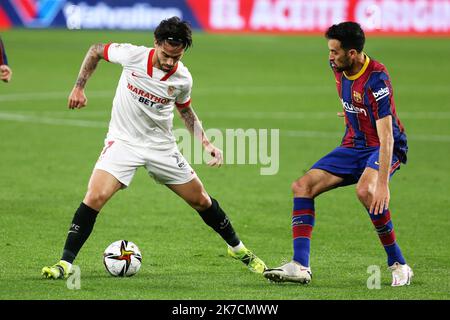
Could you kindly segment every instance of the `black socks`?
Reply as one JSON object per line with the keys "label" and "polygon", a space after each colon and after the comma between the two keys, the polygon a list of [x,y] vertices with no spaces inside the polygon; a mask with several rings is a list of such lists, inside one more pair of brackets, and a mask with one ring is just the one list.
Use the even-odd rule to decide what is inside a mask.
{"label": "black socks", "polygon": [[[68,234],[65,244],[61,260],[64,260],[72,264],[79,251],[92,232],[97,216],[98,212],[83,203],[81,203],[74,216]],[[212,203],[211,207],[204,211],[198,212],[204,222],[220,235],[227,243],[229,245],[233,247],[238,245],[240,241],[232,226],[230,221],[215,199],[211,198]]]}
{"label": "black socks", "polygon": [[98,211],[95,210],[89,207],[82,202],[76,212],[73,218],[71,226],[68,233],[64,248],[63,253],[61,260],[64,260],[72,264],[74,260],[79,251],[91,233],[97,217]]}
{"label": "black socks", "polygon": [[233,247],[239,245],[240,241],[233,228],[230,221],[224,212],[220,207],[217,201],[211,197],[212,204],[211,207],[206,210],[201,212],[199,210],[198,212],[205,223],[209,226],[221,236],[227,243],[229,245]]}

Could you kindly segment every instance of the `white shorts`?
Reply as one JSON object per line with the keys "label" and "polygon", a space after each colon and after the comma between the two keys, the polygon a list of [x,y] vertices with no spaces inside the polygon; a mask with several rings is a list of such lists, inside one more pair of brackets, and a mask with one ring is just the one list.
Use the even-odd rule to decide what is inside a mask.
{"label": "white shorts", "polygon": [[163,184],[183,184],[188,182],[196,177],[195,172],[180,152],[176,144],[172,147],[166,150],[160,150],[149,147],[131,145],[121,140],[115,139],[106,139],[104,147],[96,164],[94,169],[101,169],[111,174],[117,179],[126,187],[130,185],[136,171],[140,167],[145,167],[149,175],[154,178],[156,182]]}

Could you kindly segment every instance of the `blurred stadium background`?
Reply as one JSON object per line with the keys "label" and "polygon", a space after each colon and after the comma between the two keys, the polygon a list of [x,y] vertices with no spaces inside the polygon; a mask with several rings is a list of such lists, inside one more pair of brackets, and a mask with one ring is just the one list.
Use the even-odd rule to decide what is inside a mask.
{"label": "blurred stadium background", "polygon": [[[450,1],[440,0],[164,0],[156,1],[0,0],[0,29],[13,73],[12,83],[0,85],[0,245],[3,252],[0,259],[0,299],[420,299],[450,299],[449,217],[450,155]],[[328,63],[328,50],[322,34],[329,25],[346,20],[359,21],[367,32],[366,52],[386,65],[392,77],[398,113],[406,128],[410,144],[409,163],[396,174],[391,184],[391,205],[399,242],[416,275],[412,287],[390,289],[390,274],[385,267],[384,252],[365,212],[358,202],[352,187],[336,190],[320,197],[317,203],[317,219],[312,241],[312,265],[315,278],[309,287],[268,284],[263,278],[247,272],[243,266],[227,257],[222,241],[205,226],[194,212],[167,190],[151,182],[143,171],[139,171],[130,188],[116,196],[104,209],[93,234],[75,262],[81,267],[81,290],[68,290],[64,282],[43,281],[39,276],[42,266],[54,263],[59,256],[73,212],[84,195],[89,175],[102,147],[120,67],[101,63],[87,87],[88,107],[78,111],[67,111],[66,101],[86,51],[92,43],[125,42],[151,46],[153,28],[163,19],[175,15],[189,21],[195,30],[194,46],[183,59],[194,77],[193,105],[206,128],[280,128],[280,169],[275,176],[261,176],[256,165],[229,165],[216,170],[202,165],[194,166],[210,193],[220,200],[245,243],[271,266],[291,257],[291,182],[339,143],[344,124],[335,115],[341,109]],[[103,269],[101,255],[108,244],[123,237],[137,243],[143,254],[143,267],[135,278],[114,280]],[[381,266],[382,290],[369,290],[366,285],[370,265]],[[180,120],[175,118],[175,127],[182,127]]]}

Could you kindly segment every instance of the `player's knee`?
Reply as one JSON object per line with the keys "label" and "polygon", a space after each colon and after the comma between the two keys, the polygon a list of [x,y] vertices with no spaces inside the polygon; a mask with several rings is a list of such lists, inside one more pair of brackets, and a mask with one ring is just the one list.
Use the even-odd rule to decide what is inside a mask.
{"label": "player's knee", "polygon": [[90,207],[96,210],[100,210],[106,203],[110,197],[109,193],[105,191],[99,191],[89,190],[87,193],[83,202]]}
{"label": "player's knee", "polygon": [[310,198],[314,197],[313,191],[311,186],[307,179],[303,178],[300,179],[295,181],[291,184],[291,189],[295,197],[301,197]]}
{"label": "player's knee", "polygon": [[203,192],[193,201],[190,201],[190,205],[196,210],[199,211],[204,211],[211,207],[212,203],[210,198],[208,194]]}
{"label": "player's knee", "polygon": [[372,196],[371,193],[370,189],[368,185],[358,185],[356,188],[356,193],[358,198],[363,204],[367,204],[370,203],[370,200]]}

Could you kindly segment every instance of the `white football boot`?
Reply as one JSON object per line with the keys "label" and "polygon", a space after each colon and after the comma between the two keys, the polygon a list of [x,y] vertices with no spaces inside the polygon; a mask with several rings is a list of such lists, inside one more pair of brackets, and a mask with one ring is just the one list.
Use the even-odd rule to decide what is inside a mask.
{"label": "white football boot", "polygon": [[295,261],[291,261],[277,268],[270,269],[266,269],[263,274],[263,276],[271,281],[276,282],[292,282],[304,284],[308,284],[311,280],[312,274],[310,267],[304,267],[299,263]]}
{"label": "white football boot", "polygon": [[392,271],[392,276],[393,278],[391,286],[394,287],[402,286],[406,285],[410,285],[411,279],[412,278],[414,274],[411,268],[406,264],[402,265],[397,262],[388,268]]}

